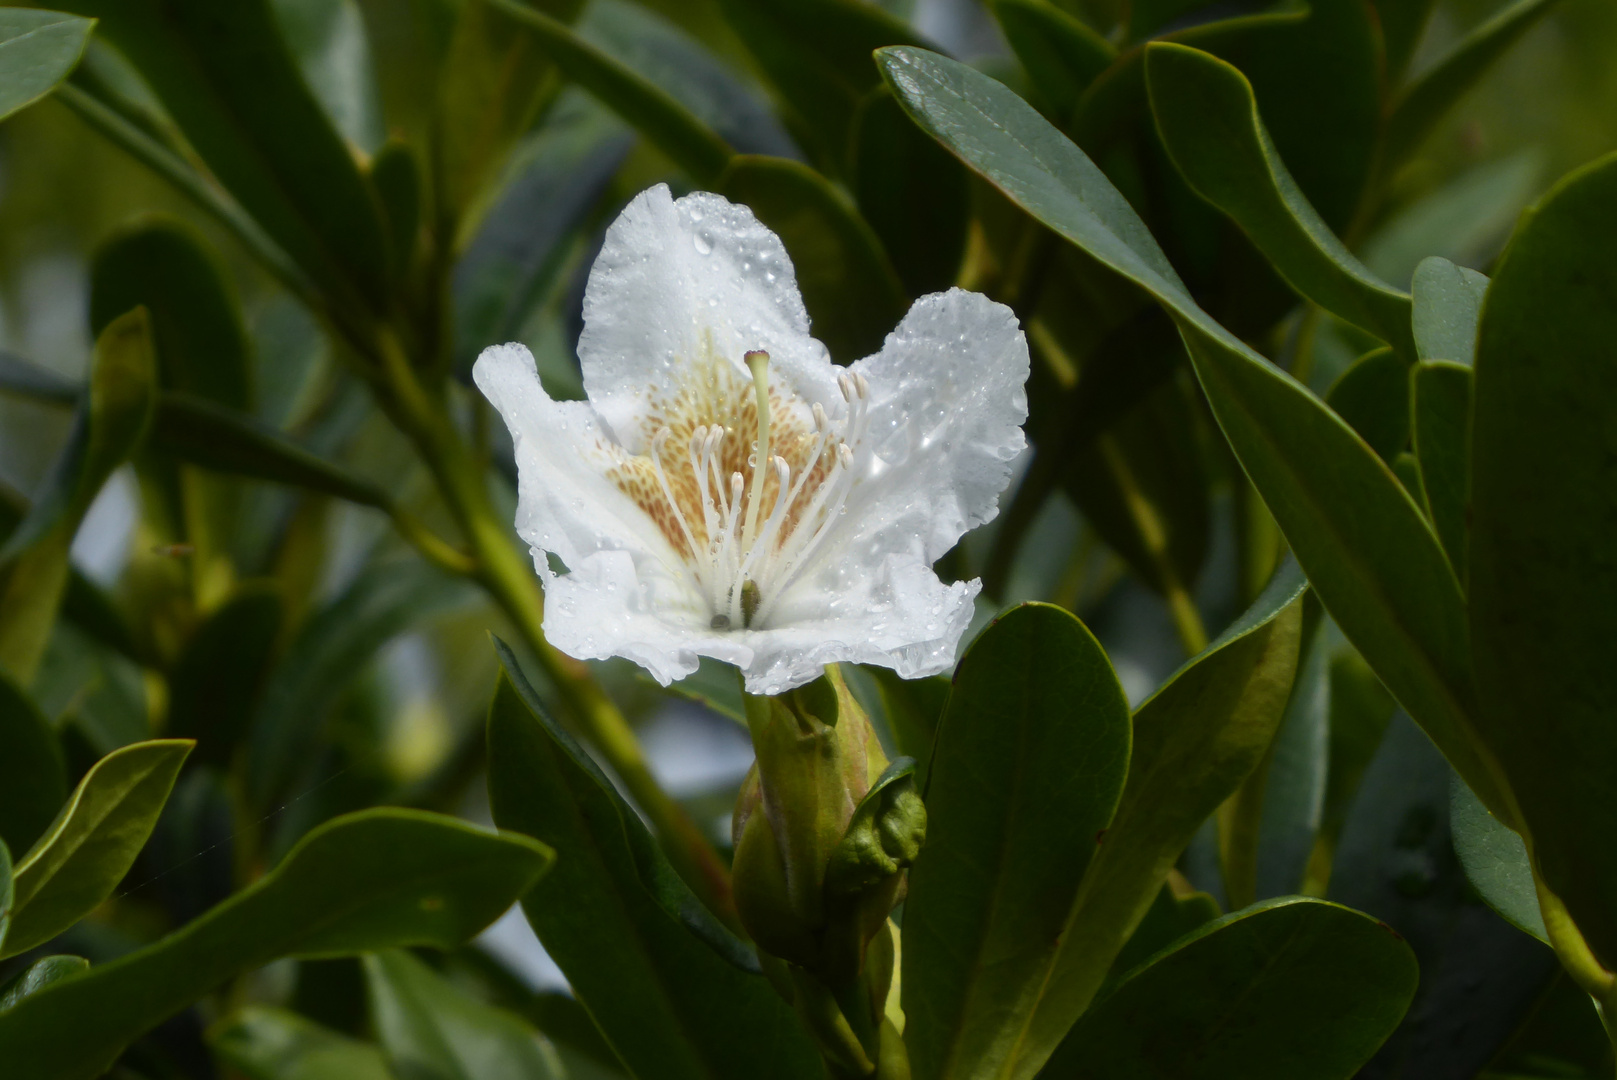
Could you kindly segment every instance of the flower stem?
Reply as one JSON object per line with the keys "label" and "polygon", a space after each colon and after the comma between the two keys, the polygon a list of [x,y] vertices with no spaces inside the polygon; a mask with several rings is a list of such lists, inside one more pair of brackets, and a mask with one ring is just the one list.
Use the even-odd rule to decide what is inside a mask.
{"label": "flower stem", "polygon": [[399,426],[414,442],[471,550],[471,573],[512,621],[575,721],[650,819],[677,870],[723,922],[736,925],[728,871],[700,829],[658,783],[626,718],[593,678],[586,666],[551,647],[543,635],[543,601],[536,577],[525,556],[510,541],[508,528],[496,515],[476,455],[451,422],[443,406],[424,391],[394,337],[385,330],[379,335],[380,358],[392,399],[386,403]]}

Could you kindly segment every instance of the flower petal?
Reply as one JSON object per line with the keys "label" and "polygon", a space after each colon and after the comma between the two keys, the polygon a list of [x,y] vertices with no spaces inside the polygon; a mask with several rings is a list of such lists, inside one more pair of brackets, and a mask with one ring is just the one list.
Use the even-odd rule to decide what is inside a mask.
{"label": "flower petal", "polygon": [[629,452],[642,453],[653,434],[659,395],[676,389],[683,365],[700,361],[710,351],[744,371],[743,354],[757,349],[769,352],[771,376],[812,403],[836,401],[835,373],[825,348],[809,335],[809,320],[796,285],[792,263],[779,239],[746,208],[709,193],[693,193],[674,201],[666,185],[657,185],[634,198],[608,230],[587,284],[583,310],[585,326],[578,345],[587,396],[619,441]]}
{"label": "flower petal", "polygon": [[506,422],[514,442],[519,481],[516,531],[534,550],[536,567],[548,583],[554,576],[543,553],[553,553],[571,570],[591,556],[602,550],[624,551],[648,566],[678,566],[680,561],[655,523],[605,475],[621,455],[592,409],[585,402],[555,402],[542,388],[530,350],[516,343],[485,348],[473,368],[474,381]]}
{"label": "flower petal", "polygon": [[1030,369],[1026,342],[1012,309],[974,293],[955,289],[918,299],[878,353],[850,367],[867,378],[871,395],[868,445],[860,452],[865,476],[851,494],[846,509],[848,528],[831,546],[838,560],[852,555],[868,566],[895,552],[905,552],[927,567],[948,551],[966,531],[994,518],[1014,460],[1027,445],[1021,426],[1027,418],[1026,380]]}
{"label": "flower petal", "polygon": [[777,694],[818,677],[824,665],[835,662],[869,663],[892,668],[903,678],[919,678],[947,671],[953,666],[960,639],[972,618],[980,581],[943,584],[930,567],[893,554],[871,573],[831,574],[843,580],[817,582],[813,591],[794,587],[795,607],[789,600],[770,622],[780,628],[746,633],[755,655],[743,668],[747,691],[756,694]]}

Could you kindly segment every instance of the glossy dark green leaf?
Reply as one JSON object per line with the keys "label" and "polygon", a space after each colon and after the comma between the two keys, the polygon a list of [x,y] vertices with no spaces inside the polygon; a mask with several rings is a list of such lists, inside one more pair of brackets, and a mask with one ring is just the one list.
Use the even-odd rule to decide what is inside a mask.
{"label": "glossy dark green leaf", "polygon": [[[1321,626],[1315,625],[1311,634],[1305,636],[1291,694],[1278,729],[1262,766],[1261,812],[1257,825],[1252,898],[1260,900],[1302,892],[1306,871],[1322,820],[1327,787],[1330,729],[1329,644]],[[1230,888],[1230,907],[1245,906]]]}
{"label": "glossy dark green leaf", "polygon": [[192,633],[170,674],[166,734],[197,741],[195,756],[198,762],[228,767],[244,735],[277,645],[285,612],[280,590],[271,584],[244,586],[206,617]]}
{"label": "glossy dark green leaf", "polygon": [[65,768],[57,735],[33,703],[10,679],[0,674],[0,838],[11,850],[26,852],[52,822],[67,795]]}
{"label": "glossy dark green leaf", "polygon": [[1129,766],[1130,726],[1127,702],[1106,654],[1081,622],[1059,607],[1034,603],[1013,608],[989,626],[962,657],[937,738],[927,789],[927,842],[911,871],[901,948],[905,1033],[914,1075],[921,1080],[1002,1074],[1017,1060],[1039,992],[1063,957],[1064,935],[1081,884],[1117,807]]}
{"label": "glossy dark green leaf", "polygon": [[388,950],[363,958],[374,1029],[395,1075],[422,1080],[558,1080],[565,1074],[553,1046],[518,1016],[471,998],[406,951]]}
{"label": "glossy dark green leaf", "polygon": [[154,447],[207,470],[287,484],[384,509],[392,505],[389,496],[376,485],[353,474],[255,420],[252,416],[187,394],[167,393],[159,397],[149,442]]}
{"label": "glossy dark green leaf", "polygon": [[535,35],[540,47],[564,74],[600,100],[690,174],[697,183],[706,186],[716,183],[731,161],[734,152],[726,142],[671,95],[638,72],[578,36],[567,24],[529,8],[516,0],[489,0],[490,4]]}
{"label": "glossy dark green leaf", "polygon": [[902,679],[891,668],[868,666],[863,669],[876,680],[889,729],[899,753],[914,758],[916,762],[916,788],[925,794],[936,734],[951,690],[951,680],[942,676],[911,680]]}
{"label": "glossy dark green leaf", "polygon": [[378,304],[386,293],[386,244],[379,207],[348,149],[304,81],[282,37],[268,0],[241,0],[222,8],[206,0],[70,0],[66,7],[101,19],[100,31],[132,61],[208,167],[264,231],[339,304],[359,296]]}
{"label": "glossy dark green leaf", "polygon": [[746,45],[761,72],[774,87],[786,109],[789,126],[821,170],[840,171],[858,105],[881,81],[871,58],[872,49],[895,44],[926,44],[908,24],[861,0],[720,0],[719,5],[731,29]]}
{"label": "glossy dark green leaf", "polygon": [[563,93],[549,111],[543,128],[525,143],[511,167],[514,173],[457,262],[453,275],[456,368],[468,378],[472,364],[487,343],[517,339],[533,310],[544,302],[569,267],[570,242],[586,230],[592,213],[638,139],[622,122],[586,93]]}
{"label": "glossy dark green leaf", "polygon": [[1209,893],[1197,892],[1182,897],[1176,894],[1171,884],[1164,884],[1124,947],[1116,956],[1107,977],[1096,997],[1103,998],[1122,980],[1154,955],[1223,914],[1217,902]]}
{"label": "glossy dark green leaf", "polygon": [[1349,1080],[1397,1026],[1414,994],[1419,972],[1411,949],[1388,927],[1354,911],[1320,901],[1288,897],[1235,912],[1204,927],[1143,967],[1082,1018],[1050,1063],[1050,1074],[1066,1078],[1241,1078],[1245,1080]]}
{"label": "glossy dark green leaf", "polygon": [[1402,164],[1418,148],[1448,112],[1485,73],[1531,27],[1549,11],[1555,0],[1518,0],[1472,30],[1414,82],[1402,90],[1391,105],[1386,125],[1382,167],[1389,170]]}
{"label": "glossy dark green leaf", "polygon": [[[1361,782],[1398,707],[1356,650],[1342,640],[1332,624],[1326,628],[1338,642],[1330,658],[1330,737],[1326,793],[1316,857],[1325,861],[1318,867],[1327,882],[1335,846]],[[1312,883],[1322,889],[1324,882]]]}
{"label": "glossy dark green leaf", "polygon": [[918,296],[945,289],[954,282],[965,251],[970,218],[969,176],[961,163],[913,125],[885,87],[879,87],[867,96],[856,111],[849,155],[850,183],[860,212],[877,235],[909,295]]}
{"label": "glossy dark green leaf", "polygon": [[1444,360],[1468,366],[1473,362],[1478,321],[1489,278],[1473,270],[1458,266],[1441,257],[1434,256],[1423,260],[1416,268],[1412,288],[1413,307],[1412,324],[1418,355],[1421,360]]}
{"label": "glossy dark green leaf", "polygon": [[102,1074],[126,1044],[224,981],[283,956],[338,956],[410,945],[455,948],[488,925],[544,873],[554,854],[527,837],[491,833],[441,815],[386,807],[335,819],[311,832],[273,871],[199,918],[154,943],[85,974],[47,987],[0,1017],[0,1056],[31,1080],[89,1080]]}
{"label": "glossy dark green leaf", "polygon": [[963,65],[913,49],[890,49],[879,55],[885,74],[917,122],[1029,212],[1104,264],[1148,290],[1172,314],[1189,348],[1198,376],[1230,445],[1277,520],[1325,606],[1382,679],[1494,811],[1508,813],[1508,802],[1474,740],[1474,706],[1462,594],[1433,532],[1397,479],[1352,430],[1306,390],[1213,321],[1196,305],[1137,215],[1088,158],[1010,90]]}
{"label": "glossy dark green leaf", "polygon": [[1252,86],[1237,68],[1206,53],[1173,43],[1155,43],[1146,48],[1146,73],[1153,113],[1168,152],[1184,177],[1199,194],[1232,218],[1294,289],[1327,310],[1386,341],[1409,360],[1414,360],[1409,296],[1378,280],[1339,240],[1301,192],[1276,151],[1258,111]]}
{"label": "glossy dark green leaf", "polygon": [[1336,379],[1325,395],[1326,404],[1362,438],[1389,465],[1409,442],[1411,429],[1410,367],[1389,348],[1380,348],[1362,355]]}
{"label": "glossy dark green leaf", "polygon": [[1450,824],[1455,850],[1468,879],[1491,907],[1509,922],[1547,944],[1549,940],[1540,909],[1529,857],[1525,844],[1519,835],[1493,817],[1456,776],[1451,785]]}
{"label": "glossy dark green leaf", "polygon": [[14,955],[42,944],[78,921],[109,897],[131,866],[154,828],[192,743],[182,740],[155,740],[126,747],[103,758],[85,775],[50,827],[14,867],[15,895],[12,926],[0,955]]}
{"label": "glossy dark green leaf", "polygon": [[0,12],[0,120],[45,96],[76,67],[90,37],[94,21],[50,11],[7,8]]}
{"label": "glossy dark green leaf", "polygon": [[1115,60],[1118,52],[1113,45],[1081,21],[1046,0],[996,0],[992,8],[1001,30],[1026,71],[1035,89],[1060,121],[1072,115],[1083,92],[1095,78]]}
{"label": "glossy dark green leaf", "polygon": [[497,687],[489,718],[490,797],[495,820],[503,827],[532,835],[557,849],[557,870],[523,899],[527,918],[616,1053],[636,1075],[671,1078],[815,1078],[823,1075],[819,1056],[789,1008],[762,977],[739,969],[734,954],[739,947],[676,875],[638,817],[574,739],[545,712],[503,645],[498,646],[505,669]]}
{"label": "glossy dark green leaf", "polygon": [[88,393],[81,402],[68,443],[55,463],[43,491],[0,549],[0,669],[25,686],[30,682],[42,655],[69,575],[69,547],[81,520],[108,477],[141,443],[149,423],[156,394],[156,372],[147,314],[138,308],[113,321],[98,337]]}
{"label": "glossy dark green leaf", "polygon": [[[532,123],[536,112],[554,89],[554,69],[538,38],[521,18],[528,5],[499,6],[488,0],[472,0],[439,10],[452,27],[437,78],[435,112],[433,210],[430,216],[439,230],[459,232],[477,218],[511,148]],[[572,0],[539,3],[541,13],[571,20],[582,5]]]}
{"label": "glossy dark green leaf", "polygon": [[29,965],[0,987],[0,1013],[6,1012],[26,997],[58,981],[88,971],[91,965],[84,958],[68,955],[54,955],[41,958]]}
{"label": "glossy dark green leaf", "polygon": [[1617,730],[1608,721],[1617,705],[1617,667],[1610,663],[1608,644],[1617,638],[1617,562],[1610,553],[1617,512],[1607,465],[1617,424],[1617,367],[1611,363],[1611,343],[1617,336],[1617,266],[1605,254],[1617,240],[1617,157],[1608,156],[1566,178],[1525,217],[1499,265],[1488,292],[1478,336],[1471,431],[1470,629],[1487,737],[1509,775],[1543,880],[1562,899],[1602,963],[1617,967],[1617,854],[1592,839],[1616,828]]}
{"label": "glossy dark green leaf", "polygon": [[876,352],[907,308],[905,291],[878,238],[853,205],[822,176],[805,165],[787,159],[742,155],[734,158],[717,186],[730,200],[748,205],[762,222],[781,238],[791,260],[816,337],[826,345],[835,361],[849,363]]}
{"label": "glossy dark green leaf", "polygon": [[1280,721],[1297,664],[1304,580],[1293,563],[1284,565],[1251,608],[1204,651],[1181,668],[1135,712],[1133,753],[1122,799],[1067,918],[1052,975],[1043,991],[1007,1075],[1026,1076],[1037,1070],[1092,1001],[1119,954],[1146,915],[1167,874],[1203,822],[1239,785],[1260,761]]}
{"label": "glossy dark green leaf", "polygon": [[586,7],[577,24],[578,34],[667,92],[738,152],[797,158],[802,154],[773,112],[761,87],[744,80],[731,64],[714,53],[710,46],[647,5],[630,0],[595,0]]}
{"label": "glossy dark green leaf", "polygon": [[249,1080],[395,1080],[377,1046],[344,1035],[289,1010],[260,1006],[248,1006],[208,1032],[209,1047],[230,1067]]}
{"label": "glossy dark green leaf", "polygon": [[368,154],[382,146],[386,131],[364,18],[357,0],[272,0],[272,10],[279,28],[303,78],[338,132],[349,142]]}
{"label": "glossy dark green leaf", "polygon": [[1468,464],[1470,449],[1469,431],[1473,376],[1469,368],[1445,361],[1422,361],[1411,373],[1413,446],[1420,473],[1420,489],[1428,515],[1461,582],[1468,580]]}
{"label": "glossy dark green leaf", "polygon": [[91,269],[90,323],[97,334],[122,313],[143,304],[150,314],[162,387],[207,399],[225,407],[248,411],[253,404],[252,379],[246,334],[236,297],[226,282],[222,267],[196,234],[176,221],[148,222],[113,237],[97,250]]}

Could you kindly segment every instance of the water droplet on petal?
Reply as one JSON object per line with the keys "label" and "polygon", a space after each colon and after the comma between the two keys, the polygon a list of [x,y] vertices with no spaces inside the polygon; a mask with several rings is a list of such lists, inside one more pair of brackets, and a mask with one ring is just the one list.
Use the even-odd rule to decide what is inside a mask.
{"label": "water droplet on petal", "polygon": [[693,240],[693,245],[698,253],[705,256],[711,253],[713,249],[712,238],[704,231],[694,235]]}

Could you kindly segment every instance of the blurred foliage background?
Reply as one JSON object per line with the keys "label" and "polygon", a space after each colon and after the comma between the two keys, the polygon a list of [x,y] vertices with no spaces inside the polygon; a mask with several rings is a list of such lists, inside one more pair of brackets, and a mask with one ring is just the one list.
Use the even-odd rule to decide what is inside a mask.
{"label": "blurred foliage background", "polygon": [[[123,467],[99,495],[73,545],[74,565],[142,629],[134,657],[69,618],[58,622],[30,692],[62,740],[69,785],[103,754],[156,734],[190,734],[221,701],[252,721],[250,782],[226,784],[227,757],[187,770],[156,835],[116,898],[72,932],[72,949],[99,962],[202,912],[322,820],[376,803],[428,807],[486,822],[482,728],[496,665],[485,631],[519,639],[484,593],[420,561],[377,510],[268,483]],[[1413,941],[1423,963],[1423,992],[1404,1027],[1364,1076],[1610,1076],[1610,1055],[1597,1021],[1543,946],[1500,921],[1469,889],[1448,841],[1449,769],[1330,626],[1311,655],[1323,720],[1278,743],[1252,890],[1257,897],[1306,889],[1377,915]],[[241,308],[255,417],[380,488],[434,529],[451,529],[429,476],[312,319],[219,224],[53,99],[0,125],[0,349],[80,383],[93,349],[92,270],[97,250],[153,215],[181,219],[216,251]],[[1406,288],[1419,258],[1435,254],[1486,271],[1523,208],[1565,172],[1617,146],[1617,6],[1603,0],[1564,0],[1523,37],[1388,180],[1384,204],[1348,231],[1350,246],[1385,280]],[[483,345],[519,339],[532,348],[552,394],[580,396],[575,347],[584,279],[607,222],[649,183],[694,188],[690,175],[583,90],[563,88],[511,151],[452,278],[454,368],[463,376]],[[1011,514],[969,538],[946,565],[956,577],[988,575],[984,617],[1011,601],[1043,598],[1073,609],[1095,630],[1136,702],[1178,666],[1197,639],[1144,559],[1092,515],[1106,502],[1073,484],[1029,508],[1008,551],[997,533]],[[434,0],[275,0],[288,41],[320,44],[299,56],[307,77],[357,153],[374,155],[390,137],[427,145],[438,88],[430,77],[453,6]],[[664,87],[740,151],[811,160],[822,156],[773,106],[769,79],[713,0],[589,0],[578,23],[583,37]],[[1177,400],[1131,428],[1130,439],[1192,444],[1166,461],[1157,492],[1185,482],[1203,491],[1173,553],[1203,623],[1215,632],[1249,601],[1268,568],[1251,566],[1240,492],[1214,428],[1196,403]],[[591,665],[639,732],[656,775],[720,848],[750,751],[743,730],[715,710],[657,689],[627,663]],[[471,996],[521,1010],[560,1045],[576,1077],[614,1075],[523,922],[507,919],[444,968]],[[239,991],[353,1034],[368,1030],[358,962],[277,964]],[[0,394],[0,491],[14,508],[39,491],[70,430],[69,411]],[[881,5],[950,52],[1025,90],[1027,81],[989,12],[970,0],[893,0]],[[129,1076],[219,1076],[199,1033],[212,1016],[190,1011],[138,1045],[124,1061]],[[1353,331],[1297,310],[1276,334],[1314,333],[1305,380],[1322,394],[1362,349]],[[1409,67],[1416,76],[1500,6],[1490,0],[1439,0]],[[922,255],[951,238],[917,234],[889,252],[910,294],[947,286]],[[144,92],[119,54],[93,40],[80,77],[120,88],[139,104]],[[1186,878],[1230,906],[1210,829],[1181,863]],[[509,443],[478,402],[458,391],[453,404],[471,429],[488,432],[492,464],[509,477]],[[217,486],[210,521],[178,520],[167,484]],[[1097,28],[1116,24],[1129,0],[1088,0],[1075,6]],[[273,590],[284,607],[265,621],[253,598]],[[1205,465],[1205,476],[1171,475],[1185,460]],[[875,680],[856,686],[882,712]],[[1196,17],[1246,10],[1219,3]]]}

